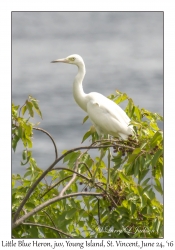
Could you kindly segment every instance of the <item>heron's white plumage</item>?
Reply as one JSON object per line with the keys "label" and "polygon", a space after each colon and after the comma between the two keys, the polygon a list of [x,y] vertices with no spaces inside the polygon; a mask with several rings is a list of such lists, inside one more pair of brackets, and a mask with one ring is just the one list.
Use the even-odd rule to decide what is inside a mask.
{"label": "heron's white plumage", "polygon": [[73,85],[73,92],[74,98],[78,105],[86,112],[87,112],[91,121],[94,125],[99,135],[105,134],[107,135],[111,135],[115,137],[119,136],[126,141],[129,135],[133,135],[133,128],[130,124],[130,118],[126,114],[122,108],[115,103],[101,94],[94,92],[87,94],[84,93],[82,85],[82,82],[86,72],[84,62],[81,56],[75,54],[65,58],[56,60],[51,62],[62,62],[77,65],[78,69],[78,73],[75,78]]}

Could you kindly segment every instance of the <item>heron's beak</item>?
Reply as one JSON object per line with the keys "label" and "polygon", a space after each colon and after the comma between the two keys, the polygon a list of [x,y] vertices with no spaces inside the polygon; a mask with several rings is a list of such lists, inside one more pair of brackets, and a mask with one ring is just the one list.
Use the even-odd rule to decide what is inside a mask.
{"label": "heron's beak", "polygon": [[68,63],[68,62],[67,58],[62,58],[64,59],[57,59],[53,61],[51,61],[51,63],[55,63],[59,62]]}

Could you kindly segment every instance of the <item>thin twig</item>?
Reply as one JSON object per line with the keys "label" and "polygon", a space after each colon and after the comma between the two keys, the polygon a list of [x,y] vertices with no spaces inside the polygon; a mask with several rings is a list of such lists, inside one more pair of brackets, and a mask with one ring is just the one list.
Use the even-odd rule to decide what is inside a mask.
{"label": "thin twig", "polygon": [[40,227],[43,227],[51,229],[59,233],[60,234],[62,234],[71,238],[73,238],[71,235],[64,232],[54,227],[52,227],[50,226],[37,223],[34,223],[25,222],[21,223],[24,225],[28,225]]}
{"label": "thin twig", "polygon": [[82,162],[80,162],[79,165],[82,164],[85,166],[89,173],[92,178],[92,174],[89,168],[86,163]]}
{"label": "thin twig", "polygon": [[76,174],[77,175],[88,181],[90,181],[92,180],[87,177],[79,173],[74,170],[64,167],[56,167],[58,168],[53,168],[52,171],[55,170],[64,170],[69,171]]}
{"label": "thin twig", "polygon": [[33,127],[34,130],[37,130],[42,132],[48,135],[51,140],[52,140],[55,150],[55,159],[59,158],[58,157],[58,152],[56,144],[54,140],[50,134],[45,130],[41,128]]}
{"label": "thin twig", "polygon": [[[55,224],[48,212],[44,211],[43,211],[49,218],[52,223],[55,229],[56,228],[57,229]],[[58,235],[60,236],[61,239],[61,235],[58,231]]]}
{"label": "thin twig", "polygon": [[55,228],[56,228],[56,226],[50,215],[48,214],[49,213],[43,210],[44,213],[48,216],[52,223]]}
{"label": "thin twig", "polygon": [[72,175],[68,176],[64,178],[61,180],[60,180],[50,187],[49,188],[45,193],[41,195],[40,199],[43,197],[54,188],[62,182],[67,179],[72,177]]}
{"label": "thin twig", "polygon": [[102,193],[88,192],[77,192],[79,193],[74,193],[65,195],[61,197],[57,196],[53,198],[48,200],[45,202],[41,204],[25,215],[23,216],[19,219],[15,221],[12,225],[12,229],[16,228],[18,226],[22,223],[28,218],[41,210],[46,207],[56,202],[67,198],[79,196],[103,196],[103,194]]}

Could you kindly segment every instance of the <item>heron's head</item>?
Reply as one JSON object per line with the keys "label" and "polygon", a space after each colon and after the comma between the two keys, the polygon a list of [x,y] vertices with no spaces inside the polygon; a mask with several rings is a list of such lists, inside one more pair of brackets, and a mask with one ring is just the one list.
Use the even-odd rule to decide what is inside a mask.
{"label": "heron's head", "polygon": [[55,60],[50,63],[64,62],[62,63],[74,64],[78,66],[78,67],[84,65],[84,61],[83,61],[82,57],[76,54],[72,54],[74,55],[71,55],[65,58]]}

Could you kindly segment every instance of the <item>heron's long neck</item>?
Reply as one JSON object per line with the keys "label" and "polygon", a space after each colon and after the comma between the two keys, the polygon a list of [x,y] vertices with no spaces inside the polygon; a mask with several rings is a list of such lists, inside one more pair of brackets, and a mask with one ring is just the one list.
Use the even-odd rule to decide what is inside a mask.
{"label": "heron's long neck", "polygon": [[83,64],[79,66],[78,67],[78,73],[75,78],[74,80],[73,87],[73,95],[75,100],[80,107],[86,112],[87,112],[87,102],[86,95],[83,90],[82,82],[84,78],[86,71],[85,69],[85,65]]}

